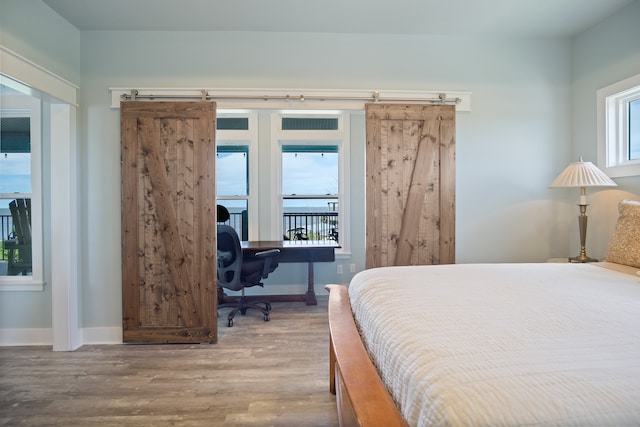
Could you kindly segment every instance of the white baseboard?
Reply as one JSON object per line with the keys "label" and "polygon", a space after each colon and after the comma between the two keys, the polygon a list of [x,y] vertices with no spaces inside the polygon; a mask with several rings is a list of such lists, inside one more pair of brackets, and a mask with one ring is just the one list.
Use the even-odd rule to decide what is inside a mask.
{"label": "white baseboard", "polygon": [[53,346],[53,334],[51,328],[19,328],[17,329],[0,329],[0,346]]}
{"label": "white baseboard", "polygon": [[[0,329],[0,346],[53,346],[53,333],[51,328],[19,328],[17,329]],[[122,327],[94,327],[82,329],[82,345],[105,345],[122,344],[123,340]],[[307,291],[307,286],[275,285],[266,286],[263,288],[254,287],[247,290],[247,295],[292,294],[303,294]],[[328,295],[327,291],[320,286],[316,286],[315,291],[317,296],[322,297]]]}
{"label": "white baseboard", "polygon": [[83,345],[92,345],[115,344],[123,344],[123,338],[122,327],[96,327],[92,328],[82,328]]}
{"label": "white baseboard", "polygon": [[[53,334],[51,328],[19,328],[17,329],[0,329],[0,346],[53,346]],[[122,327],[98,327],[94,328],[82,328],[82,345],[113,344],[122,344]]]}

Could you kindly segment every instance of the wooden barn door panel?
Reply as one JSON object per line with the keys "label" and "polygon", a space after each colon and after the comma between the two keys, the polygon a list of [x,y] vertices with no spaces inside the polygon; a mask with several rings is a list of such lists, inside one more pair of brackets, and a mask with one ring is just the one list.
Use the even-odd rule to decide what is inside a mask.
{"label": "wooden barn door panel", "polygon": [[379,104],[366,105],[367,128],[366,171],[366,202],[367,206],[366,229],[366,260],[367,268],[382,266],[454,263],[455,252],[455,108],[450,106]]}
{"label": "wooden barn door panel", "polygon": [[207,102],[122,102],[121,109],[122,239],[123,333],[124,342],[164,343],[169,342],[215,342],[217,338],[216,240],[215,197],[215,104]]}

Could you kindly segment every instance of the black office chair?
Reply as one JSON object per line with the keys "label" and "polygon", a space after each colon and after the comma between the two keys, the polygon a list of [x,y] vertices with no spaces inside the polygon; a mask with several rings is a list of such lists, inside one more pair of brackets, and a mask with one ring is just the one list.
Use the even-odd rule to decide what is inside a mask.
{"label": "black office chair", "polygon": [[219,224],[217,228],[217,268],[218,288],[224,288],[235,291],[242,291],[236,302],[219,304],[218,308],[233,307],[227,318],[229,327],[233,326],[233,320],[238,311],[244,315],[248,309],[254,309],[262,312],[265,321],[269,321],[269,315],[272,305],[266,301],[249,301],[245,296],[244,288],[255,286],[263,286],[262,279],[267,278],[269,273],[273,272],[278,266],[274,256],[281,251],[274,249],[258,252],[251,258],[244,259],[238,235],[231,226]]}

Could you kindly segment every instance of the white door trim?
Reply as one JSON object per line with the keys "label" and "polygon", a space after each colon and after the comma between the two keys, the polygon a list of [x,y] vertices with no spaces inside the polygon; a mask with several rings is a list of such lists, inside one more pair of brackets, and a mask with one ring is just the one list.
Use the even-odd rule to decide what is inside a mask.
{"label": "white door trim", "polygon": [[44,243],[50,246],[52,269],[51,283],[52,291],[52,330],[54,351],[73,351],[82,345],[82,332],[80,323],[79,276],[78,272],[79,262],[78,204],[77,171],[78,166],[76,138],[77,119],[76,112],[78,87],[53,73],[0,45],[0,73],[18,81],[33,89],[31,95],[39,97],[51,104],[51,158],[50,162],[51,184],[51,241]]}

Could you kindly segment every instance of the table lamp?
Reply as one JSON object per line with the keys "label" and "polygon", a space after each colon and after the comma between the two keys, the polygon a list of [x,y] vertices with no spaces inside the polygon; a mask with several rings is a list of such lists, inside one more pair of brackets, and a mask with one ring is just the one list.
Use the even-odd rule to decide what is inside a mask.
{"label": "table lamp", "polygon": [[593,262],[597,260],[587,256],[585,247],[587,226],[587,219],[586,210],[587,206],[586,199],[586,187],[618,186],[607,175],[590,162],[584,162],[581,157],[578,162],[572,163],[563,170],[554,180],[551,184],[549,188],[569,188],[580,187],[580,201],[578,205],[580,210],[579,220],[580,242],[580,256],[568,258],[570,262]]}

